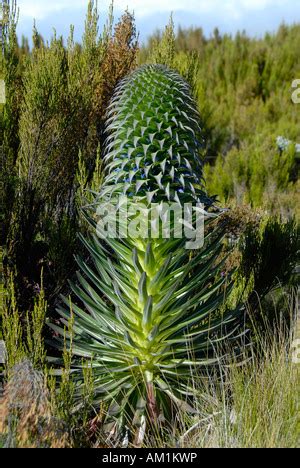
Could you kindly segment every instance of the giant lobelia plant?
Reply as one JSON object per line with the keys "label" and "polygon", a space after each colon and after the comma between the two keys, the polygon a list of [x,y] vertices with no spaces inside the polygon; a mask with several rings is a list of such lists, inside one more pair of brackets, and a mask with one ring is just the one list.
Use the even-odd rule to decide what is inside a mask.
{"label": "giant lobelia plant", "polygon": [[[162,66],[150,65],[138,69],[121,82],[116,91],[108,110],[104,181],[92,207],[85,214],[96,234],[89,239],[82,239],[91,260],[87,262],[77,258],[80,271],[77,284],[70,284],[77,299],[72,305],[74,324],[72,344],[74,374],[78,380],[78,391],[80,396],[82,373],[81,358],[91,359],[94,377],[94,403],[107,402],[109,416],[115,423],[115,428],[130,424],[136,425],[138,438],[144,433],[146,422],[154,425],[163,420],[171,421],[172,413],[179,409],[193,411],[193,372],[218,363],[215,350],[219,342],[234,334],[236,330],[238,311],[220,312],[220,307],[229,291],[228,280],[221,275],[223,263],[219,261],[224,233],[223,227],[213,227],[214,221],[209,213],[212,202],[206,195],[202,178],[202,166],[199,156],[202,144],[199,117],[188,86],[178,74]],[[187,237],[175,234],[175,219],[170,216],[169,237],[156,225],[156,230],[136,228],[135,234],[124,236],[104,235],[104,230],[97,224],[99,208],[109,205],[121,209],[125,195],[130,206],[126,212],[130,222],[138,224],[134,207],[161,207],[163,203],[170,203],[182,209],[188,204],[198,205],[202,202],[205,221],[205,233],[204,246],[193,252],[186,248]],[[69,299],[64,298],[65,307],[61,306],[58,310],[64,324],[68,323],[70,312]],[[63,347],[65,331],[62,327],[51,325],[57,333],[59,346]],[[194,224],[194,214],[189,224]]]}

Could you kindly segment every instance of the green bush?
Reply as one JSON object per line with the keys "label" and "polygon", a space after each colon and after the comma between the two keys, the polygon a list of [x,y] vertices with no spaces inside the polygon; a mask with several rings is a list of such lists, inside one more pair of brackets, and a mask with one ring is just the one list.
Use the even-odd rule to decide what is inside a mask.
{"label": "green bush", "polygon": [[[247,300],[249,307],[250,317],[256,325],[268,329],[270,324],[274,323],[274,330],[283,320],[287,325],[293,317],[284,317],[284,307],[267,307],[266,300],[269,293],[286,287],[296,285],[295,269],[299,262],[300,247],[299,240],[299,225],[293,220],[287,222],[283,222],[276,217],[269,217],[261,223],[260,228],[254,229],[252,227],[247,229],[241,243],[241,256],[240,273],[247,283],[251,283],[251,292]],[[261,307],[260,301],[264,306]]]}
{"label": "green bush", "polygon": [[[256,138],[251,144],[246,143],[239,149],[234,148],[225,156],[218,156],[215,166],[206,166],[205,172],[207,180],[207,185],[210,193],[216,194],[222,203],[227,203],[232,200],[236,200],[240,204],[250,204],[254,207],[265,207],[271,211],[280,213],[280,195],[291,189],[295,190],[295,174],[297,162],[295,145],[291,144],[285,150],[281,151],[276,147],[276,141],[263,135]],[[291,208],[295,211],[298,206],[291,204]]]}

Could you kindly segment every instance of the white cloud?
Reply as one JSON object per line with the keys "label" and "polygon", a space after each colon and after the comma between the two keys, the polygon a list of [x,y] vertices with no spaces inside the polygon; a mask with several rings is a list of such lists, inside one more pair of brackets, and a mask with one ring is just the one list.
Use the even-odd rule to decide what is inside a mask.
{"label": "white cloud", "polygon": [[53,1],[45,0],[18,0],[17,3],[20,10],[20,16],[29,18],[42,19],[46,18],[49,14],[58,13],[66,9],[72,10],[73,9],[77,9],[86,8],[89,0],[51,0]]}
{"label": "white cloud", "polygon": [[240,2],[243,8],[247,10],[262,10],[268,7],[277,7],[279,6],[284,8],[284,6],[288,3],[292,3],[287,0],[241,0]]}
{"label": "white cloud", "polygon": [[233,15],[238,17],[249,10],[262,10],[270,6],[284,6],[285,3],[292,1],[293,0],[186,0],[188,1],[180,0],[115,0],[115,6],[123,10],[128,6],[130,10],[134,10],[137,16],[146,16],[152,13],[163,12],[171,12],[182,11],[199,14],[216,12],[217,13],[223,12],[228,15]]}
{"label": "white cloud", "polygon": [[[137,17],[144,17],[159,12],[184,11],[190,13],[200,14],[211,13],[222,13],[230,18],[238,18],[250,11],[261,11],[268,7],[283,7],[287,4],[293,4],[295,0],[187,0],[186,2],[183,0],[114,0],[115,9],[123,10],[128,7],[131,11],[134,10]],[[43,19],[50,14],[60,13],[65,10],[75,10],[86,9],[89,0],[18,0],[18,4],[20,8],[22,17],[27,17],[39,19]],[[106,10],[111,0],[99,0],[99,8],[101,11]]]}

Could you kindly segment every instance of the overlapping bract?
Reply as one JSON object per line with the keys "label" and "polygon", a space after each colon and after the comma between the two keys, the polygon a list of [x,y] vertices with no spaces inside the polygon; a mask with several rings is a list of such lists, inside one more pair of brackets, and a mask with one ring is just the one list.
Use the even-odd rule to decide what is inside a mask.
{"label": "overlapping bract", "polygon": [[131,196],[146,197],[148,202],[172,201],[179,202],[202,201],[209,202],[203,189],[202,172],[202,164],[199,156],[203,143],[199,124],[200,118],[195,105],[190,95],[189,86],[177,73],[159,65],[149,65],[140,68],[122,81],[118,87],[108,110],[107,131],[108,135],[105,156],[106,176],[102,193],[112,196],[121,193]]}

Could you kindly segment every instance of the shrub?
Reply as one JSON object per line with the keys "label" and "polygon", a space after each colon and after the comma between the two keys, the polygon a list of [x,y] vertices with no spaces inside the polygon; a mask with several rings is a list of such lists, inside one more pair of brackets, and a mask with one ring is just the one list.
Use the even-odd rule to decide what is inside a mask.
{"label": "shrub", "polygon": [[[296,158],[295,145],[290,145],[283,151],[276,150],[275,141],[259,141],[264,135],[251,144],[245,143],[240,149],[234,148],[225,156],[218,156],[215,167],[207,166],[205,172],[210,193],[216,194],[223,203],[227,203],[232,200],[236,200],[240,204],[250,204],[254,207],[265,207],[271,212],[280,209],[276,205],[280,199],[280,194],[294,186],[295,181],[294,176],[296,165]],[[291,209],[295,210],[297,206],[291,205]]]}
{"label": "shrub", "polygon": [[[267,307],[266,299],[269,293],[275,291],[276,289],[280,291],[288,286],[293,286],[295,269],[299,262],[299,225],[293,220],[287,222],[283,222],[277,217],[269,217],[262,222],[260,227],[255,229],[251,228],[247,229],[240,245],[241,253],[240,275],[243,277],[247,284],[251,284],[251,291],[247,299],[250,317],[254,322],[254,326],[260,326],[264,330],[269,328],[273,322],[274,330],[283,322],[288,325],[292,317],[284,315],[284,307]],[[274,302],[274,296],[271,300]]]}

